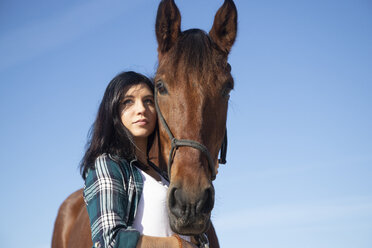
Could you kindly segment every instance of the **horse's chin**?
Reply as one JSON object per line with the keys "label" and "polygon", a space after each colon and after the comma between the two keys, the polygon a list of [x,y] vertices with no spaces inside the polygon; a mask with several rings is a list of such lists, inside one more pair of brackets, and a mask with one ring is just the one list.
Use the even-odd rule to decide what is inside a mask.
{"label": "horse's chin", "polygon": [[207,231],[209,227],[210,223],[210,214],[206,215],[204,215],[197,218],[187,219],[179,218],[173,217],[175,216],[170,216],[170,226],[173,231],[174,232],[178,234],[190,236],[201,234]]}

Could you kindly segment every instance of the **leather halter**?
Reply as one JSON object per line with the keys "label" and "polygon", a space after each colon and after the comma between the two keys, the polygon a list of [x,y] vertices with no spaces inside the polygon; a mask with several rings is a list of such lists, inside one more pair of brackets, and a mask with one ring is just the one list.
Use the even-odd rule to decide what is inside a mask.
{"label": "leather halter", "polygon": [[[167,167],[169,180],[170,180],[171,168],[176,151],[178,147],[191,147],[199,150],[206,155],[208,162],[209,168],[211,172],[211,180],[214,180],[216,177],[216,175],[213,161],[207,147],[200,143],[192,140],[183,139],[179,139],[175,138],[165,120],[162,114],[158,104],[158,97],[157,99],[158,90],[155,84],[155,92],[154,96],[155,106],[158,116],[169,137],[171,141],[171,148],[169,156],[168,163]],[[226,164],[227,142],[227,130],[225,130],[225,134],[222,146],[221,145],[219,164]]]}

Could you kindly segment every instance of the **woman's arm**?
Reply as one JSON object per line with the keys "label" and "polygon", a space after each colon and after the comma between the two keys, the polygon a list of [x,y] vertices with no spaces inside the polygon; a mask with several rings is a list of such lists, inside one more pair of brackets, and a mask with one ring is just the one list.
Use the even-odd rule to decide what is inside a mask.
{"label": "woman's arm", "polygon": [[100,155],[95,162],[95,169],[89,171],[85,181],[84,196],[90,221],[92,235],[92,239],[94,247],[99,247],[103,248],[110,247],[127,247],[132,248],[136,247],[140,234],[138,231],[128,226],[128,222],[129,210],[131,206],[128,195],[128,185],[124,182],[123,174],[118,163],[112,160],[106,155]]}
{"label": "woman's arm", "polygon": [[137,244],[136,248],[179,248],[197,248],[196,246],[191,243],[176,237],[177,236],[165,237],[154,237],[150,236],[142,235],[139,240]]}

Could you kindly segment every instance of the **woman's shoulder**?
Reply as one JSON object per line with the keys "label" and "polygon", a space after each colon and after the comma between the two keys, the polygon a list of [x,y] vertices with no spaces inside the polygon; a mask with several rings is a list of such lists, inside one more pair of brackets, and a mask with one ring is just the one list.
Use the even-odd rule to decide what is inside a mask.
{"label": "woman's shoulder", "polygon": [[119,156],[106,153],[104,153],[100,155],[95,159],[95,168],[101,166],[114,165],[118,166],[121,165],[125,166],[129,166],[130,163],[127,159],[119,157]]}
{"label": "woman's shoulder", "polygon": [[129,173],[123,168],[124,160],[123,162],[108,154],[101,154],[95,159],[93,168],[89,169],[85,180],[84,195],[85,200],[88,201],[102,194],[110,194],[113,192],[117,192],[124,195],[124,191],[128,188],[127,185],[128,180],[127,180]]}
{"label": "woman's shoulder", "polygon": [[127,160],[111,154],[104,153],[104,154],[99,155],[95,160],[94,165],[92,169],[88,171],[88,174],[98,174],[105,177],[125,177],[130,173],[130,169],[129,168],[130,164]]}

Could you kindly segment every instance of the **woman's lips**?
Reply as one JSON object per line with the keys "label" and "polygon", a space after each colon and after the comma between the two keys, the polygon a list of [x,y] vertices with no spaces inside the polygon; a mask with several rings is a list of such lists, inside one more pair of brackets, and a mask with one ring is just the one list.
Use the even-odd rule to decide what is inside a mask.
{"label": "woman's lips", "polygon": [[148,121],[145,119],[141,119],[141,120],[136,121],[133,123],[141,126],[148,124]]}

